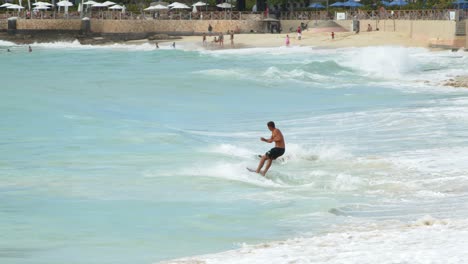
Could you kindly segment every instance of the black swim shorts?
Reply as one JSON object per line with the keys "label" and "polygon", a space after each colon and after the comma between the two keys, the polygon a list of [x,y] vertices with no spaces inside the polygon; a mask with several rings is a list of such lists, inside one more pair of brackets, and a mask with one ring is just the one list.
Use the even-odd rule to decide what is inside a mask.
{"label": "black swim shorts", "polygon": [[285,148],[280,148],[274,147],[276,148],[273,148],[264,154],[269,158],[273,160],[281,156],[285,153]]}

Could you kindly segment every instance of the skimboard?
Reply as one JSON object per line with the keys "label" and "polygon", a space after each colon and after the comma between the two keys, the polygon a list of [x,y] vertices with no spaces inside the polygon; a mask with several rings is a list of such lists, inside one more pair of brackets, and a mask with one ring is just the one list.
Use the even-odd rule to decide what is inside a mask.
{"label": "skimboard", "polygon": [[248,170],[248,171],[256,173],[256,170],[248,167],[245,168]]}

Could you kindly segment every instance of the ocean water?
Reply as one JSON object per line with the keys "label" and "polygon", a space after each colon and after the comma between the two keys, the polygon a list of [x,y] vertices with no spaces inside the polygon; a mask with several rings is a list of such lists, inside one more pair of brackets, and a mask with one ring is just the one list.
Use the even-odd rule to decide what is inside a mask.
{"label": "ocean water", "polygon": [[[433,52],[421,48],[381,47],[330,49],[303,47],[284,47],[205,51],[192,46],[155,49],[150,45],[83,46],[76,43],[33,44],[33,53],[26,52],[28,47],[0,41],[0,263],[10,264],[29,263],[155,263],[177,259],[215,263],[466,263],[468,238],[468,90],[440,85],[446,80],[468,72],[468,53],[443,51]],[[258,165],[257,156],[272,147],[258,139],[270,135],[265,123],[274,120],[284,134],[287,146],[284,158],[274,162],[265,179],[244,169]]]}

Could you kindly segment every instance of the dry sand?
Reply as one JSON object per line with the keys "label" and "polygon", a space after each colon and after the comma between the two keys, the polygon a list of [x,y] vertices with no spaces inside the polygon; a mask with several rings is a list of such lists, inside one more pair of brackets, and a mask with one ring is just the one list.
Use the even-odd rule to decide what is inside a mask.
{"label": "dry sand", "polygon": [[[335,32],[335,39],[332,40],[330,32],[324,32],[316,33],[309,31],[304,31],[302,35],[302,39],[298,40],[295,33],[289,33],[291,46],[308,46],[337,48],[350,47],[379,46],[385,45],[390,46],[395,45],[409,47],[428,47],[428,42],[414,40],[403,34],[395,32],[384,32],[380,31],[366,32],[361,32],[358,34],[351,32]],[[235,48],[252,47],[274,47],[285,46],[286,34],[235,34]],[[202,36],[191,36],[189,37],[184,37],[180,42],[201,44]],[[219,44],[211,43],[215,37],[211,36],[206,36],[209,43],[208,48],[219,48]],[[230,48],[230,44],[229,35],[224,35],[224,48]]]}

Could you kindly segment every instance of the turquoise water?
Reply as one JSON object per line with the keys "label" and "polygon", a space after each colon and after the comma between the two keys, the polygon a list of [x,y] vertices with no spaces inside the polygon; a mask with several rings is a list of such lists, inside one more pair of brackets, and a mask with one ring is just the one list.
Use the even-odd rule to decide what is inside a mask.
{"label": "turquoise water", "polygon": [[[468,58],[465,53],[432,52],[422,49],[391,47],[329,50],[299,47],[212,51],[204,51],[186,48],[154,50],[150,45],[93,47],[66,43],[33,45],[33,53],[26,53],[26,47],[0,41],[0,201],[0,263],[154,263],[162,260],[234,249],[245,243],[251,244],[318,234],[352,219],[412,219],[428,214],[443,217],[462,218],[467,216],[468,186],[464,175],[467,168],[463,157],[468,153],[467,129],[468,91],[440,86],[443,80],[467,72]],[[244,167],[255,167],[258,162],[256,156],[273,147],[258,140],[270,135],[265,123],[273,119],[285,135],[288,150],[283,160],[275,161],[266,179],[247,172]]]}

